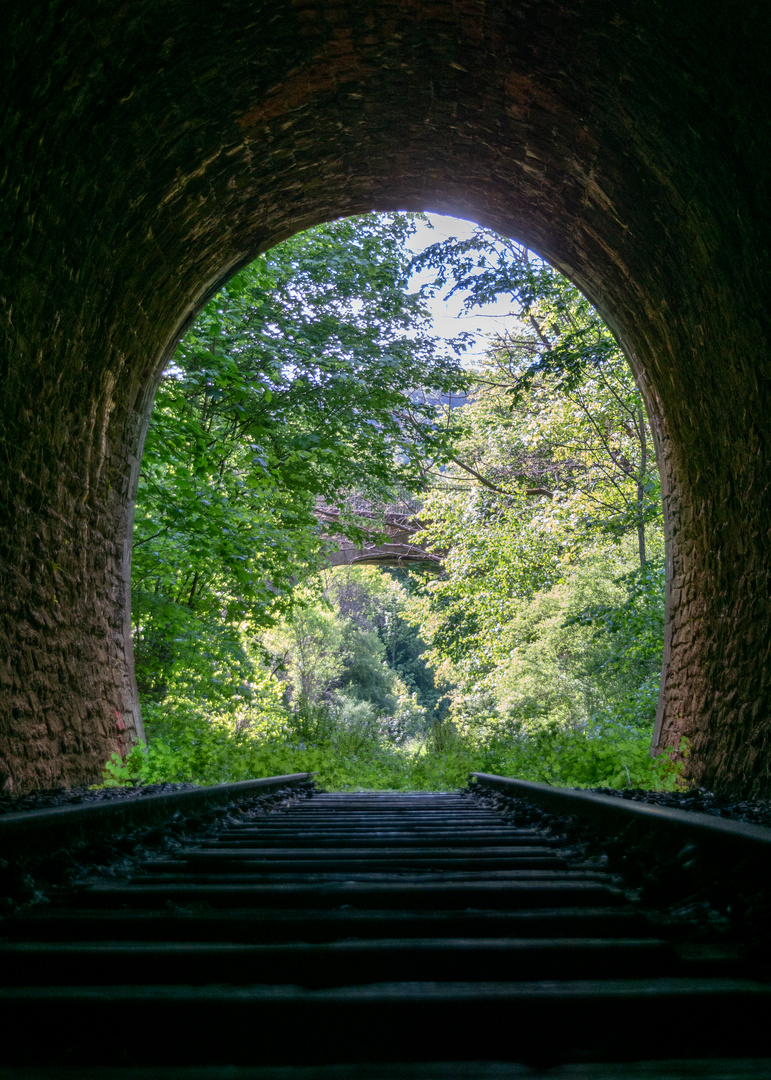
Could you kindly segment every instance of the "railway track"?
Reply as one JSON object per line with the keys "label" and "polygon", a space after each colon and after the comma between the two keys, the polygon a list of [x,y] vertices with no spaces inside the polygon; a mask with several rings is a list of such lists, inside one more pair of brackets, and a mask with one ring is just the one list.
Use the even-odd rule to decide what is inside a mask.
{"label": "railway track", "polygon": [[[129,878],[96,877],[0,923],[0,1012],[2,1027],[0,1078],[125,1078],[261,1080],[427,1078],[692,1076],[766,1078],[771,1074],[771,989],[735,942],[692,940],[643,904],[561,826],[511,824],[493,807],[464,794],[317,794],[256,820],[232,822],[167,856],[145,860]],[[479,777],[485,790],[538,800],[540,785],[508,789],[500,778]],[[767,830],[756,829],[754,852],[762,859]],[[689,816],[666,810],[669,819],[672,832]],[[725,852],[726,828],[720,823],[718,845]]]}

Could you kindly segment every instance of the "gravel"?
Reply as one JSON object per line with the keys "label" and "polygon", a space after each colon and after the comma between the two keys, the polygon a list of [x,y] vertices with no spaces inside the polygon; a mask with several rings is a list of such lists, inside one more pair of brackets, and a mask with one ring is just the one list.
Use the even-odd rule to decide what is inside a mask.
{"label": "gravel", "polygon": [[590,789],[591,793],[612,796],[632,801],[653,804],[672,809],[703,813],[771,828],[771,800],[763,799],[744,799],[719,795],[702,788],[695,788],[685,792],[665,792],[636,789],[621,790],[606,788]]}
{"label": "gravel", "polygon": [[[594,788],[574,790],[588,790],[596,794],[607,795],[633,801],[649,803],[669,808],[704,813],[767,827],[771,827],[771,799],[743,799],[719,795],[700,787],[684,792],[666,792],[629,789]],[[55,789],[32,792],[15,798],[0,794],[0,814],[36,810],[122,798],[139,798],[149,795],[197,789],[199,785],[191,783],[160,783],[106,788],[90,788],[85,786],[71,789]]]}
{"label": "gravel", "polygon": [[164,794],[178,791],[195,790],[200,786],[188,782],[178,783],[139,784],[128,786],[101,788],[90,788],[85,786],[68,789],[59,789],[39,790],[13,798],[7,795],[0,794],[0,814],[39,810],[117,799],[138,798],[149,795]]}
{"label": "gravel", "polygon": [[[172,813],[167,820],[153,824],[118,829],[111,835],[91,840],[82,840],[42,854],[0,859],[0,919],[28,906],[46,902],[92,878],[129,878],[146,860],[172,856],[177,849],[215,836],[228,825],[261,820],[267,814],[279,814],[295,803],[310,797],[314,791],[313,783],[308,781],[250,797],[226,805]],[[121,798],[195,789],[197,784],[173,784],[143,785],[138,789],[117,788],[96,790],[38,792],[33,796],[7,801],[13,804],[5,810],[34,810],[113,798]],[[80,793],[81,798],[67,798]]]}
{"label": "gravel", "polygon": [[[612,874],[631,902],[640,903],[662,935],[682,941],[721,943],[739,947],[743,955],[752,956],[754,976],[767,982],[771,968],[771,901],[766,864],[740,852],[735,859],[716,859],[709,848],[700,849],[697,839],[684,841],[676,829],[669,839],[660,831],[647,832],[643,824],[619,823],[618,834],[600,834],[574,816],[551,813],[526,797],[513,796],[474,784],[466,793],[474,800],[492,808],[517,827],[529,827],[568,839],[575,856]],[[573,789],[688,811],[699,812],[754,823],[771,825],[771,803],[767,800],[744,800],[718,796],[701,788],[685,792],[648,792],[640,790]]]}

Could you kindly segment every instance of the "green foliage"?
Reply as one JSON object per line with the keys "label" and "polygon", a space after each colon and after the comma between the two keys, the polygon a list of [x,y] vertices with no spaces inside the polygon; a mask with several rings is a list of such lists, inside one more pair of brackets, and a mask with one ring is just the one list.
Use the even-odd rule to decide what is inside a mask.
{"label": "green foliage", "polygon": [[384,693],[403,697],[406,692],[414,697],[417,710],[429,718],[445,712],[442,696],[435,683],[434,672],[425,659],[427,647],[416,626],[406,617],[412,598],[424,579],[420,573],[394,569],[384,571],[375,567],[342,567],[325,575],[325,594],[347,622],[349,647],[341,687],[347,693],[385,707]]}
{"label": "green foliage", "polygon": [[171,709],[148,708],[145,718],[148,734],[147,746],[135,747],[123,762],[115,754],[107,765],[107,782],[192,782],[202,784],[233,782],[257,777],[318,770],[323,760],[323,751],[293,744],[286,716],[279,714],[252,717],[251,723],[240,725],[220,716],[213,720],[192,702],[176,699]]}
{"label": "green foliage", "polygon": [[657,555],[642,566],[621,574],[614,579],[615,590],[620,593],[615,602],[597,604],[596,599],[580,610],[567,616],[565,626],[584,626],[593,628],[592,641],[603,643],[608,655],[602,666],[620,675],[634,680],[645,679],[647,673],[657,670],[663,647],[664,623],[665,573],[663,552],[659,543]]}
{"label": "green foliage", "polygon": [[[477,230],[470,240],[436,245],[411,264],[408,246],[414,218],[369,216],[325,225],[282,244],[232,279],[209,305],[181,344],[160,388],[143,466],[134,548],[135,653],[148,744],[106,764],[107,784],[178,779],[206,783],[309,770],[325,788],[445,789],[464,785],[470,771],[495,772],[567,786],[677,788],[686,755],[649,757],[649,735],[657,698],[663,631],[663,547],[659,480],[642,401],[615,339],[574,286],[517,245]],[[313,511],[318,499],[339,502],[351,489],[382,506],[399,490],[420,497],[424,547],[443,553],[443,573],[430,577],[360,567],[321,573],[325,541]],[[437,270],[431,290],[461,291],[466,308],[508,294],[517,318],[492,343],[467,404],[443,415],[434,402],[469,383],[459,364],[462,339],[445,351],[431,335],[424,295],[410,291],[409,274],[417,265]],[[339,531],[359,541],[362,523],[344,513]]]}
{"label": "green foliage", "polygon": [[670,753],[654,758],[649,757],[649,737],[604,729],[589,734],[545,729],[516,745],[475,747],[466,740],[450,735],[439,746],[403,747],[371,737],[366,716],[352,733],[350,728],[341,736],[308,748],[285,740],[274,744],[252,737],[228,737],[216,725],[188,723],[177,734],[151,741],[149,749],[136,748],[124,761],[115,753],[105,767],[104,781],[107,786],[137,782],[188,781],[205,784],[315,770],[317,785],[328,790],[378,789],[383,790],[448,790],[465,786],[470,772],[485,772],[571,787],[641,788],[648,790],[679,790],[686,786],[682,779],[683,763]]}
{"label": "green foliage", "polygon": [[419,262],[438,271],[431,288],[463,292],[466,309],[509,294],[517,319],[506,334],[498,335],[477,374],[476,390],[455,418],[459,434],[451,464],[437,476],[422,513],[428,524],[418,540],[424,548],[445,550],[444,575],[424,587],[412,606],[412,616],[431,646],[427,656],[448,688],[451,703],[448,724],[462,743],[484,757],[487,769],[554,783],[583,786],[659,785],[675,766],[649,757],[649,736],[657,700],[663,636],[663,542],[659,480],[642,401],[618,345],[586,300],[568,282],[517,245],[477,230],[468,241],[448,241],[427,250]]}
{"label": "green foliage", "polygon": [[[629,579],[644,576],[638,571],[625,575],[625,550],[601,549],[588,553],[551,590],[539,592],[529,604],[519,606],[501,639],[509,654],[487,681],[494,690],[500,714],[517,722],[547,720],[578,729],[595,722],[607,721],[650,731],[658,693],[658,680],[663,644],[663,622],[659,581],[650,573],[644,577],[656,590],[633,598],[651,619],[644,623],[648,638],[638,634],[639,617],[630,618]],[[587,612],[603,611],[604,622],[588,621]],[[634,617],[641,612],[632,608]]]}
{"label": "green foliage", "polygon": [[512,379],[507,391],[515,401],[542,376],[555,376],[555,388],[560,392],[574,390],[587,378],[616,365],[619,357],[618,345],[587,299],[565,278],[521,245],[478,227],[466,240],[450,239],[429,247],[413,260],[414,270],[435,270],[435,280],[424,286],[425,293],[435,293],[451,284],[446,298],[461,292],[465,310],[469,311],[508,296],[518,322],[514,336],[509,334],[497,341],[497,350],[505,359]]}
{"label": "green foliage", "polygon": [[595,537],[599,531],[616,539],[633,530],[638,533],[640,564],[646,561],[643,532],[647,525],[661,518],[660,482],[643,403],[624,357],[613,336],[586,299],[565,278],[517,244],[478,229],[465,241],[450,240],[426,249],[415,264],[437,270],[436,280],[423,288],[433,293],[453,282],[450,293],[463,291],[466,310],[508,294],[516,317],[510,329],[494,338],[488,357],[478,374],[477,401],[463,415],[464,443],[453,455],[455,465],[500,497],[542,496],[554,500],[553,516],[571,524],[577,538],[582,530]]}
{"label": "green foliage", "polygon": [[[399,743],[421,732],[426,723],[426,711],[417,700],[417,693],[407,686],[389,660],[388,638],[395,633],[393,624],[400,620],[399,607],[406,603],[406,594],[399,584],[371,568],[343,568],[325,573],[324,592],[314,595],[310,588],[302,594],[304,603],[295,607],[278,625],[264,634],[263,641],[276,670],[282,670],[285,683],[285,699],[294,716],[300,738],[315,741],[329,736],[345,743],[383,739]],[[405,627],[416,638],[414,630],[405,622]]]}
{"label": "green foliage", "polygon": [[631,730],[619,724],[596,722],[577,732],[554,723],[544,723],[513,742],[509,740],[505,745],[492,743],[487,749],[483,771],[566,787],[641,788],[647,790],[679,790],[681,785],[682,764],[666,753],[656,758],[650,757],[650,731]]}
{"label": "green foliage", "polygon": [[337,614],[322,600],[314,604],[307,595],[304,603],[297,606],[290,615],[265,636],[265,643],[280,667],[288,671],[288,685],[297,708],[302,712],[317,710],[326,700],[328,691],[338,681],[343,669],[342,647],[343,627]]}
{"label": "green foliage", "polygon": [[[376,500],[387,501],[393,490],[408,491],[422,487],[424,458],[444,460],[453,434],[439,419],[429,397],[466,385],[457,349],[448,349],[431,335],[424,299],[409,288],[407,242],[415,227],[410,215],[368,216],[326,224],[283,243],[232,278],[203,311],[180,345],[159,387],[144,454],[134,533],[133,600],[138,678],[143,701],[160,702],[195,669],[198,692],[209,702],[225,701],[228,686],[250,683],[254,666],[241,642],[291,607],[294,587],[323,564],[325,541],[314,511],[319,497],[332,501],[352,488]],[[339,529],[355,540],[362,535],[357,523],[344,516]]]}

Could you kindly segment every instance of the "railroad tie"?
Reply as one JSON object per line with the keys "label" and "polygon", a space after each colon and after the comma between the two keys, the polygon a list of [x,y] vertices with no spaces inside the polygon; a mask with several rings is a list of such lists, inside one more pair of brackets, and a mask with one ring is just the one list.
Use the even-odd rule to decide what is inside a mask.
{"label": "railroad tie", "polygon": [[128,879],[98,878],[3,922],[0,952],[3,1066],[82,1067],[349,1066],[388,1062],[514,1063],[521,1069],[635,1060],[754,1056],[767,1053],[768,986],[745,976],[736,959],[710,949],[686,951],[660,933],[643,908],[600,866],[585,863],[564,838],[543,828],[516,828],[468,795],[361,792],[317,795],[256,820],[231,825],[167,856],[147,861]]}

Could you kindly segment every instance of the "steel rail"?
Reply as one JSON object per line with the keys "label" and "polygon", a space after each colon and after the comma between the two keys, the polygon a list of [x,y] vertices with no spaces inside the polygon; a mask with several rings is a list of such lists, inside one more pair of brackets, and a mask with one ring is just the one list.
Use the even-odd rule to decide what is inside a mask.
{"label": "steel rail", "polygon": [[[672,812],[480,774],[478,786],[548,808],[548,815],[515,824],[501,816],[501,805],[466,794],[344,793],[274,801],[271,814],[229,815],[226,820],[186,828],[184,840],[156,857],[141,854],[129,868],[80,880],[0,923],[0,1080],[281,1080],[545,1080],[607,1080],[712,1078],[716,1080],[765,1080],[771,1073],[771,1039],[766,1031],[771,989],[754,954],[710,931],[705,939],[648,905],[563,820],[569,814],[612,841],[638,827],[660,847],[694,844],[692,815],[674,812],[688,832],[671,829]],[[193,792],[196,809],[300,785],[307,773]],[[733,823],[707,820],[705,834],[727,853]],[[752,827],[739,827],[741,851],[768,851]],[[29,1037],[43,1021],[46,1038]]]}
{"label": "steel rail", "polygon": [[729,865],[751,859],[757,868],[766,872],[771,865],[771,828],[726,819],[694,811],[682,810],[574,789],[556,787],[546,784],[476,772],[470,776],[479,785],[510,797],[523,799],[553,814],[573,817],[603,836],[614,836],[622,832],[628,837],[648,836],[670,847],[687,844],[707,855],[714,864]]}
{"label": "steel rail", "polygon": [[260,795],[272,793],[284,787],[293,787],[312,779],[312,773],[299,773],[202,787],[198,789],[146,795],[139,794],[73,806],[55,807],[0,815],[0,857],[13,857],[21,853],[28,855],[52,850],[62,843],[70,844],[84,840],[94,840],[126,829],[162,823],[178,813],[197,814],[216,807],[243,802]]}

